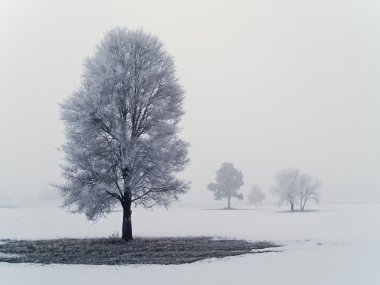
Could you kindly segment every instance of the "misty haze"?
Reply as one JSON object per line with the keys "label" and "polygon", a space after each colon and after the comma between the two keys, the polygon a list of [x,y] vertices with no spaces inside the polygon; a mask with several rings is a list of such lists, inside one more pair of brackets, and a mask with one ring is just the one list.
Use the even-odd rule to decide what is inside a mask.
{"label": "misty haze", "polygon": [[237,284],[380,284],[380,251],[380,133],[376,123],[380,121],[380,37],[380,3],[373,1],[172,1],[33,1],[2,0],[0,4],[0,117],[2,124],[0,156],[0,284],[150,284]]}

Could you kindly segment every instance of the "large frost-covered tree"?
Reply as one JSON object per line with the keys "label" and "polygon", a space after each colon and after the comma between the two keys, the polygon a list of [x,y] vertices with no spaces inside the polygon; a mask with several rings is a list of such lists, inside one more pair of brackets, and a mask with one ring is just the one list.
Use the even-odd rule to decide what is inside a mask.
{"label": "large frost-covered tree", "polygon": [[214,199],[219,200],[226,198],[228,201],[228,209],[230,209],[231,204],[230,202],[231,198],[235,197],[239,200],[243,200],[243,194],[237,192],[244,183],[243,180],[243,176],[242,172],[238,170],[234,167],[232,163],[228,163],[224,162],[221,167],[216,173],[216,183],[211,183],[207,186],[208,190],[214,192]]}
{"label": "large frost-covered tree", "polygon": [[147,34],[142,31],[133,31],[123,28],[114,28],[106,34],[104,38],[96,48],[94,55],[86,60],[80,87],[62,103],[62,116],[66,129],[66,142],[62,148],[65,155],[65,162],[62,166],[65,183],[58,186],[64,198],[64,205],[76,212],[83,213],[92,221],[108,213],[116,206],[121,205],[123,210],[122,239],[127,241],[132,239],[131,206],[151,207],[155,205],[167,205],[188,189],[188,183],[176,177],[176,173],[183,170],[188,161],[187,144],[178,137],[178,124],[184,112],[182,106],[184,92],[177,79],[173,59],[165,50],[162,43],[154,36]]}

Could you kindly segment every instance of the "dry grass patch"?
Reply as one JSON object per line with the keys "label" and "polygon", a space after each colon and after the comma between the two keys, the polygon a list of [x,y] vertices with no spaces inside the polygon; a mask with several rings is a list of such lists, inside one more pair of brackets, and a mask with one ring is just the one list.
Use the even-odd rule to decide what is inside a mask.
{"label": "dry grass patch", "polygon": [[27,240],[22,240],[16,241],[12,240],[0,241],[0,262],[21,263],[66,264],[120,265],[127,264],[176,264],[189,263],[209,258],[220,258],[228,256],[233,256],[251,253],[255,253],[273,251],[269,248],[278,247],[274,244],[269,242],[250,242],[242,240],[214,239],[210,237],[175,237],[173,238],[137,238],[130,242],[126,242],[120,239],[112,238],[84,239],[71,239],[37,240],[33,241]]}

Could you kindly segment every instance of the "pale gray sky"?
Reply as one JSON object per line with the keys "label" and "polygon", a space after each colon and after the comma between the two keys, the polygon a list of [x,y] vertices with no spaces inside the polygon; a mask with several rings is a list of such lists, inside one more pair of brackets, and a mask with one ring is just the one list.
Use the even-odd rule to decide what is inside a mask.
{"label": "pale gray sky", "polygon": [[134,29],[141,27],[159,37],[165,44],[167,49],[175,58],[181,82],[187,91],[182,136],[193,145],[190,151],[192,162],[183,175],[192,182],[192,188],[183,200],[195,202],[211,201],[212,193],[206,190],[206,185],[214,179],[215,172],[223,161],[229,161],[242,170],[245,177],[244,191],[258,183],[267,191],[273,183],[274,172],[285,167],[297,167],[323,181],[322,201],[380,201],[380,33],[380,1],[317,1],[313,0],[269,1],[71,1],[0,1],[0,115],[1,129],[0,152],[0,201],[34,198],[50,188],[49,183],[60,181],[59,163],[61,158],[56,149],[63,141],[63,128],[59,118],[59,103],[79,85],[83,59],[90,55],[107,30],[115,26],[124,26]]}

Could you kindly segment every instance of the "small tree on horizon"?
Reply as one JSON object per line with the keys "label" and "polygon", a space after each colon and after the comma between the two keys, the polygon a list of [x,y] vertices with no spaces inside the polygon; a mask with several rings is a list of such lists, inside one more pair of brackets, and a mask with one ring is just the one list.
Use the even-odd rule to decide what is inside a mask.
{"label": "small tree on horizon", "polygon": [[121,205],[123,210],[122,231],[122,239],[128,241],[133,239],[131,216],[132,212],[131,208],[132,204],[148,208],[158,205],[166,206],[188,190],[188,183],[176,177],[176,173],[181,172],[188,162],[187,148],[188,144],[178,137],[179,128],[178,124],[184,112],[182,108],[184,92],[177,79],[173,59],[165,50],[162,43],[154,36],[147,34],[142,31],[133,31],[123,28],[115,28],[106,34],[103,40],[97,47],[93,56],[86,60],[80,87],[62,103],[62,119],[65,125],[66,142],[62,148],[65,155],[65,163],[61,166],[66,183],[58,186],[64,199],[64,206],[69,207],[73,212],[84,213],[89,220],[96,220],[100,217],[111,212],[114,207]]}
{"label": "small tree on horizon", "polygon": [[207,189],[213,192],[215,200],[227,199],[228,203],[228,209],[232,208],[231,207],[231,198],[235,197],[239,200],[243,200],[243,194],[237,192],[244,183],[243,180],[243,176],[242,172],[234,168],[233,164],[231,163],[224,162],[218,171],[217,169],[215,183],[210,183],[207,187]]}
{"label": "small tree on horizon", "polygon": [[277,184],[273,189],[275,193],[279,198],[279,204],[286,203],[290,204],[290,210],[294,212],[295,205],[299,205],[301,211],[304,211],[306,205],[308,201],[313,200],[317,202],[319,201],[319,194],[318,189],[321,185],[320,181],[306,174],[301,173],[298,169],[288,168],[290,169],[285,169],[277,173],[275,177]]}
{"label": "small tree on horizon", "polygon": [[266,196],[265,194],[260,187],[256,184],[254,185],[253,185],[250,191],[247,196],[248,202],[250,204],[252,204],[256,206],[262,203],[263,200],[265,200]]}
{"label": "small tree on horizon", "polygon": [[301,211],[304,211],[306,205],[308,201],[313,200],[316,202],[319,202],[319,194],[318,189],[321,185],[320,181],[310,176],[305,174],[301,174],[299,178],[298,189],[297,193],[298,195],[298,199]]}
{"label": "small tree on horizon", "polygon": [[273,189],[274,193],[279,197],[279,205],[287,202],[290,206],[290,210],[293,211],[295,206],[297,202],[297,186],[299,174],[299,169],[288,168],[283,170],[279,172],[275,175],[275,179],[277,184]]}

